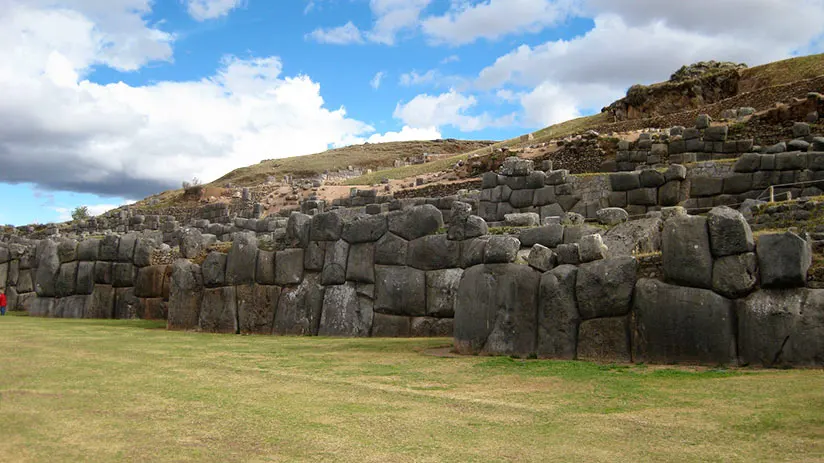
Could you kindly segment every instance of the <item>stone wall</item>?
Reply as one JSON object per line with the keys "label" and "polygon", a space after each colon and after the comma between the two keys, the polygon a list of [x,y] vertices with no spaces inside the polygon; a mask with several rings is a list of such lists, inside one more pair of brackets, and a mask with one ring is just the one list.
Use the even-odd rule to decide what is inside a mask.
{"label": "stone wall", "polygon": [[80,242],[68,239],[38,241],[31,252],[22,254],[19,260],[21,271],[18,277],[16,288],[18,298],[16,304],[10,304],[10,310],[25,310],[32,316],[60,318],[133,319],[166,319],[168,296],[170,288],[170,273],[168,265],[156,265],[155,252],[158,248],[158,237],[147,234],[130,233],[122,236],[109,235],[101,239],[91,239]]}
{"label": "stone wall", "polygon": [[633,257],[622,257],[575,265],[549,265],[538,268],[508,263],[484,263],[466,269],[458,290],[455,319],[455,347],[461,353],[651,363],[696,363],[714,365],[795,366],[821,366],[824,362],[824,291],[804,287],[811,260],[810,242],[794,233],[764,235],[756,242],[745,219],[733,209],[714,208],[707,217],[689,216],[680,208],[665,210],[662,257],[663,279],[637,278],[638,265]]}

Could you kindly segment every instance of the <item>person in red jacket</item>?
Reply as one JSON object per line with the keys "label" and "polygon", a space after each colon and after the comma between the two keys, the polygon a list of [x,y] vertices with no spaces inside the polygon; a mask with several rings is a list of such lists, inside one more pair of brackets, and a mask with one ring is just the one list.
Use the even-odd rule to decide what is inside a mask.
{"label": "person in red jacket", "polygon": [[0,291],[0,316],[4,316],[6,314],[6,310],[7,300],[5,293],[2,291]]}

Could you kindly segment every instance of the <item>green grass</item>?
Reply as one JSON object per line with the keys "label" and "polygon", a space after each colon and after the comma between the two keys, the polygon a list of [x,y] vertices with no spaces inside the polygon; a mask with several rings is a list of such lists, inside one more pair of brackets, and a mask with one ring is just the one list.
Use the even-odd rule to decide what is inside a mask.
{"label": "green grass", "polygon": [[343,339],[207,335],[166,331],[154,322],[61,320],[10,316],[0,318],[0,461],[341,461],[820,461],[824,456],[824,373],[820,370],[750,371],[596,364],[581,362],[530,361],[482,357],[440,357],[426,354],[427,349],[449,344],[446,339]]}

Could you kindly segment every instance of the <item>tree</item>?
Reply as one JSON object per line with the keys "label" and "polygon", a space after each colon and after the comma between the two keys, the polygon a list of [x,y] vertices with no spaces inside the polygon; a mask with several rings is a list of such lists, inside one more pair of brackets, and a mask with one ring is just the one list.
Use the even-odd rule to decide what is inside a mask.
{"label": "tree", "polygon": [[81,220],[85,220],[91,217],[90,216],[88,211],[88,207],[84,206],[79,206],[73,210],[71,214],[73,220],[77,221]]}

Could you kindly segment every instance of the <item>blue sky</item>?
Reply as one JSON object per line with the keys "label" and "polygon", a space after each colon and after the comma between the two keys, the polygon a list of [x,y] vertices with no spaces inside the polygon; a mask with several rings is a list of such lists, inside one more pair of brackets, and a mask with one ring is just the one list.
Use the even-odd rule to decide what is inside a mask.
{"label": "blue sky", "polygon": [[[0,0],[0,195],[0,222],[16,224],[65,220],[74,207],[85,204],[95,213],[173,187],[195,176],[208,182],[232,169],[273,158],[307,154],[353,143],[432,138],[503,139],[598,110],[623,94],[629,85],[663,80],[682,64],[709,59],[735,60],[753,65],[823,50],[824,0],[698,0],[688,3],[651,0],[281,0]],[[751,24],[771,24],[755,34]]]}

